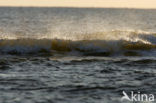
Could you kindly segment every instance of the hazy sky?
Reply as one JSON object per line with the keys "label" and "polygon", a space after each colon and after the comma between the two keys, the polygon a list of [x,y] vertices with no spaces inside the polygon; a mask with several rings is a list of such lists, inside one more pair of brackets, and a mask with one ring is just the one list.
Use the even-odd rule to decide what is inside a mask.
{"label": "hazy sky", "polygon": [[64,7],[118,7],[135,8],[156,8],[156,0],[0,0],[0,6],[44,6],[57,7],[61,7],[59,6]]}

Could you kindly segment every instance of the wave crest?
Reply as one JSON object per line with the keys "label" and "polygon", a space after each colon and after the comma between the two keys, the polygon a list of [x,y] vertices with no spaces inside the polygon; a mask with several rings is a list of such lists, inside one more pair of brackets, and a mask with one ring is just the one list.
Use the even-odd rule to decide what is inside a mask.
{"label": "wave crest", "polygon": [[86,34],[78,35],[74,36],[78,39],[58,39],[36,38],[38,39],[30,38],[8,39],[1,39],[0,42],[0,53],[3,54],[3,53],[8,54],[27,54],[46,53],[52,54],[66,52],[70,53],[73,52],[78,52],[82,55],[101,56],[116,55],[135,56],[142,55],[142,51],[146,51],[150,52],[151,50],[155,51],[156,47],[156,37],[154,33],[125,31],[113,31],[109,32],[97,33],[90,34]]}

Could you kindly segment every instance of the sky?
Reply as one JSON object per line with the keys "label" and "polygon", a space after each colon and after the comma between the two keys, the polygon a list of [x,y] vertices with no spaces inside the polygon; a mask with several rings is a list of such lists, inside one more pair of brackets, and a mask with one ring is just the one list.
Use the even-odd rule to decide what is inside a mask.
{"label": "sky", "polygon": [[123,8],[156,8],[156,0],[0,0],[0,6],[26,6],[43,7],[106,7]]}

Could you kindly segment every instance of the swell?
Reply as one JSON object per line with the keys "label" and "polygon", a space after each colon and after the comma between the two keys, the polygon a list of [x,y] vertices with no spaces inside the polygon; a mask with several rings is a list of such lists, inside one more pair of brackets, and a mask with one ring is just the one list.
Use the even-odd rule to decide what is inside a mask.
{"label": "swell", "polygon": [[58,53],[63,53],[70,54],[72,53],[76,55],[96,56],[107,56],[116,55],[135,56],[140,56],[145,55],[151,52],[153,53],[155,51],[156,47],[156,37],[154,33],[125,31],[113,31],[109,32],[99,33],[85,34],[77,35],[74,37],[78,39],[64,39],[58,38],[60,39],[50,38],[51,39],[43,38],[36,38],[38,39],[32,38],[27,38],[9,39],[5,38],[0,40],[0,53],[3,54],[38,54],[42,53],[52,55]]}

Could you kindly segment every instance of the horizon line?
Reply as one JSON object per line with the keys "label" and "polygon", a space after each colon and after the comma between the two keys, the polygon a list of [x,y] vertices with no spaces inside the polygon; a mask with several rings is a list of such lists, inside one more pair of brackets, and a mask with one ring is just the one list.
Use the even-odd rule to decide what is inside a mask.
{"label": "horizon line", "polygon": [[5,5],[0,5],[0,7],[9,7],[7,8],[12,7],[16,7],[14,8],[18,7],[16,8],[23,8],[21,7],[26,8],[94,8],[92,9],[96,8],[94,9],[99,8],[99,9],[102,8],[100,9],[104,8],[103,9],[105,8],[108,9],[106,8],[110,9],[108,8],[112,9],[110,8],[115,9],[148,9],[155,10],[156,8],[148,8],[134,7],[110,7],[112,6],[108,7],[98,7],[87,6],[85,7],[86,6],[82,7],[77,6],[79,7],[71,6],[16,6],[18,5],[14,6],[7,5],[3,6]]}

